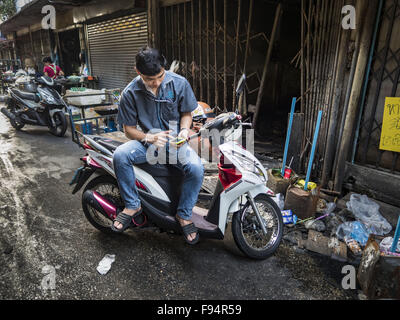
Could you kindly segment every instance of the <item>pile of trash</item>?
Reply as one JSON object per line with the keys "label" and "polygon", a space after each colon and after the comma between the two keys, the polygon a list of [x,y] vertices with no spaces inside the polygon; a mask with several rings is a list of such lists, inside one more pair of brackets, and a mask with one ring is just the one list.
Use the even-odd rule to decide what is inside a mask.
{"label": "pile of trash", "polygon": [[[277,194],[274,199],[277,204],[281,209],[284,222],[286,226],[283,239],[295,246],[301,250],[305,249],[322,254],[330,256],[335,259],[342,261],[359,262],[370,235],[386,236],[392,231],[392,227],[388,221],[383,217],[379,211],[379,205],[365,195],[355,194],[351,194],[350,199],[346,204],[347,208],[342,209],[338,208],[334,202],[328,202],[322,199],[318,200],[317,208],[315,216],[301,221],[292,210],[284,210],[285,204],[285,200],[282,194]],[[393,241],[393,237],[386,237],[381,242],[381,251],[387,251],[392,245]],[[400,253],[400,240],[396,251]]]}

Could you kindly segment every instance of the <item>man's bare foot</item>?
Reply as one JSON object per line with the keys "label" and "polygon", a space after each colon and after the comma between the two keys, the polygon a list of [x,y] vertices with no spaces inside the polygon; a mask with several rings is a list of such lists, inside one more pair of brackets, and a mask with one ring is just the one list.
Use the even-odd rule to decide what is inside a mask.
{"label": "man's bare foot", "polygon": [[[131,209],[129,209],[125,208],[122,212],[123,213],[128,214],[126,215],[132,216],[136,213],[142,209],[140,208],[135,210]],[[114,222],[114,227],[120,230],[122,229],[123,225],[117,221]]]}
{"label": "man's bare foot", "polygon": [[[181,218],[177,215],[176,216],[176,217],[181,225],[182,227],[188,225],[192,223],[193,222],[189,220],[185,220]],[[196,233],[192,233],[188,235],[187,238],[190,242],[194,240],[195,239],[197,234]]]}

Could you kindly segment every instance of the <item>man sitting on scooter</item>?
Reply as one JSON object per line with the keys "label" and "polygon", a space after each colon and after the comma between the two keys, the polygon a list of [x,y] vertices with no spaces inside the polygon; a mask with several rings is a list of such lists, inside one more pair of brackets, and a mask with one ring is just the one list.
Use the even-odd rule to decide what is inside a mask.
{"label": "man sitting on scooter", "polygon": [[[198,155],[187,143],[173,148],[173,143],[169,139],[181,138],[186,140],[192,123],[192,112],[198,107],[197,100],[189,83],[184,77],[165,70],[167,62],[157,49],[146,47],[139,51],[136,57],[136,71],[138,75],[123,91],[119,105],[118,122],[123,126],[126,136],[132,140],[117,148],[113,157],[113,162],[115,171],[123,200],[126,208],[118,215],[111,228],[117,232],[122,232],[128,228],[133,218],[139,216],[142,210],[138,192],[135,183],[135,175],[132,165],[148,162],[146,155],[147,149],[151,145],[159,150],[166,150],[183,154],[183,158],[178,156],[177,166],[183,170],[184,177],[180,199],[177,210],[176,218],[182,228],[186,242],[193,244],[197,243],[199,239],[198,230],[191,221],[192,210],[196,203],[202,184],[204,173],[204,168]],[[137,129],[138,123],[143,131]]]}

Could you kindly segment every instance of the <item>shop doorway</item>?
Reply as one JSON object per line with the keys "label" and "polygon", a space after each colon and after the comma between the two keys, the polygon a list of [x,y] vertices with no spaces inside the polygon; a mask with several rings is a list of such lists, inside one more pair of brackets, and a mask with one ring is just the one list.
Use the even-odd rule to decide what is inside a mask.
{"label": "shop doorway", "polygon": [[81,50],[80,45],[79,36],[79,32],[77,28],[70,30],[58,33],[59,39],[60,65],[61,68],[64,72],[66,76],[75,75],[79,75],[80,62],[79,59],[79,54]]}

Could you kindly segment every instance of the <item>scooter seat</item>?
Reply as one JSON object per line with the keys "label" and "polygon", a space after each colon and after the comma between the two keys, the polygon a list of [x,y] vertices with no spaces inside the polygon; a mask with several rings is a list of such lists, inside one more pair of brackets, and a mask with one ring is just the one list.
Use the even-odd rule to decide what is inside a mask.
{"label": "scooter seat", "polygon": [[17,89],[11,89],[12,92],[16,95],[22,99],[30,100],[36,102],[37,104],[40,100],[40,98],[37,94],[33,93],[24,92]]}
{"label": "scooter seat", "polygon": [[108,150],[112,152],[114,152],[119,146],[123,144],[123,142],[116,141],[114,140],[109,139],[105,140],[97,140],[96,142],[100,144],[100,145],[104,147]]}
{"label": "scooter seat", "polygon": [[[182,171],[178,168],[172,165],[154,164],[154,165],[147,163],[142,164],[135,164],[135,166],[141,169],[149,174],[154,177],[171,177],[182,176]],[[109,139],[100,139],[95,141],[105,148],[113,153],[119,146],[123,144],[123,142],[113,140]]]}
{"label": "scooter seat", "polygon": [[165,164],[156,164],[152,165],[148,163],[143,163],[145,164],[135,164],[135,167],[137,167],[141,169],[149,174],[154,177],[177,177],[179,178],[183,176],[183,171],[177,167],[173,165]]}

